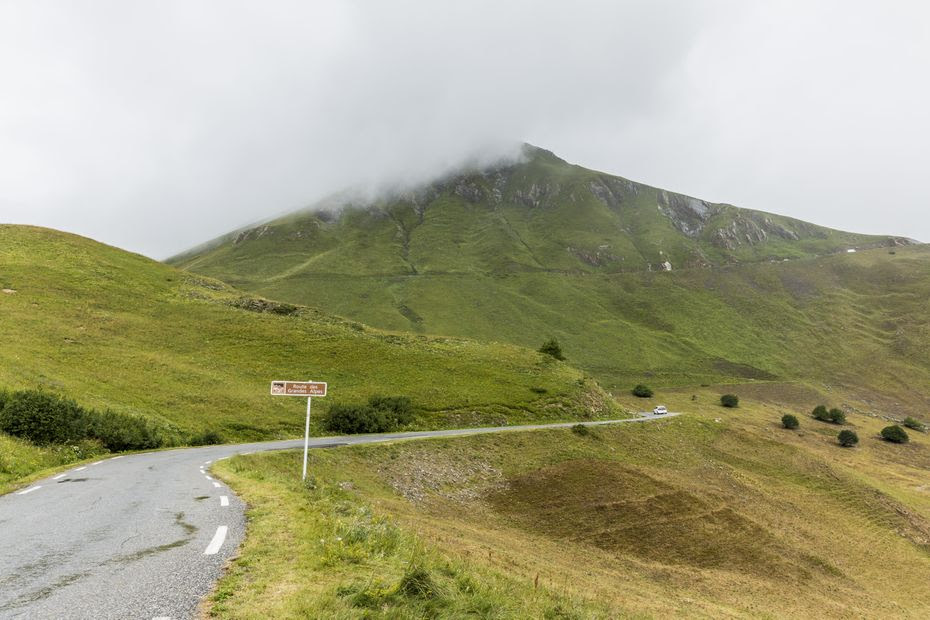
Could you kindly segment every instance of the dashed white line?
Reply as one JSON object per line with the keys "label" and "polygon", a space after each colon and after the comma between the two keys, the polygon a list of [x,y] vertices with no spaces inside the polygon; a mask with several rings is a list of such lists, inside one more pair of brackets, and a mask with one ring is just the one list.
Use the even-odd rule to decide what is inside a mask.
{"label": "dashed white line", "polygon": [[209,460],[205,462],[204,465],[208,465],[213,461],[209,461]]}
{"label": "dashed white line", "polygon": [[124,455],[119,455],[121,456],[117,456],[113,457],[110,459],[108,460],[115,460],[120,459],[124,457]]}
{"label": "dashed white line", "polygon": [[221,484],[217,482],[214,481],[213,484],[214,487],[219,488],[221,487]]}
{"label": "dashed white line", "polygon": [[227,535],[228,527],[226,526],[219,526],[213,538],[203,554],[206,555],[214,555],[219,551],[223,544]]}
{"label": "dashed white line", "polygon": [[58,480],[65,477],[68,474],[64,473],[62,474],[60,474],[51,479],[55,480]]}
{"label": "dashed white line", "polygon": [[92,466],[94,465],[98,465],[102,463],[104,461],[100,460],[102,461],[98,461],[91,464]]}
{"label": "dashed white line", "polygon": [[207,475],[205,475],[205,478],[210,481],[213,481],[213,478]]}
{"label": "dashed white line", "polygon": [[229,502],[228,497],[224,495],[220,497],[220,501],[221,507],[225,507],[229,506]]}
{"label": "dashed white line", "polygon": [[86,466],[82,466],[82,467],[77,468],[72,471],[77,472],[87,469],[86,468]]}
{"label": "dashed white line", "polygon": [[42,488],[41,485],[35,485],[37,486],[30,487],[21,491],[17,492],[17,495],[24,495],[36,490]]}

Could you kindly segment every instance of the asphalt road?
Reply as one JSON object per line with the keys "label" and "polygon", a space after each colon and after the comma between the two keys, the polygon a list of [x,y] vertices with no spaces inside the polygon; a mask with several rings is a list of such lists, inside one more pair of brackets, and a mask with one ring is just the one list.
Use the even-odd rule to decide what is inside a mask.
{"label": "asphalt road", "polygon": [[[0,498],[0,618],[109,619],[192,618],[201,599],[208,593],[242,540],[245,529],[244,505],[227,486],[209,475],[211,463],[236,454],[303,447],[302,439],[174,450],[113,457],[51,477]],[[575,423],[361,435],[311,439],[314,448],[409,439],[566,427]],[[640,422],[671,417],[646,414],[642,418],[593,422],[588,425]]]}

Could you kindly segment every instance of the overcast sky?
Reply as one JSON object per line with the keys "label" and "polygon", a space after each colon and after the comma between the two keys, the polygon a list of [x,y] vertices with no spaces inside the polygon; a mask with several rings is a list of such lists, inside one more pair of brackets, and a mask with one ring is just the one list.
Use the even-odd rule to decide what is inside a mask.
{"label": "overcast sky", "polygon": [[31,223],[72,231],[160,259],[239,226],[306,205],[347,185],[426,179],[475,154],[495,154],[522,140],[547,148],[567,160],[701,198],[780,213],[847,230],[904,235],[930,242],[930,160],[930,3],[919,1],[661,1],[423,1],[55,0],[0,0],[0,222]]}

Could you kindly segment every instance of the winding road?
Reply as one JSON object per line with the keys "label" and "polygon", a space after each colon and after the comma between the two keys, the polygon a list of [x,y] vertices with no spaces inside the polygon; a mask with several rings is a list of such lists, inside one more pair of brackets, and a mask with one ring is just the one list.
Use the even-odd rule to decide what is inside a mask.
{"label": "winding road", "polygon": [[[245,533],[245,506],[229,488],[209,474],[213,462],[238,454],[303,447],[303,440],[282,441],[171,450],[112,457],[67,471],[0,498],[0,618],[110,619],[189,619],[220,576],[226,561],[235,553]],[[576,423],[551,424],[312,438],[310,446],[316,448],[411,439],[570,427]],[[675,416],[646,414],[638,418],[585,423],[595,425],[651,421]]]}

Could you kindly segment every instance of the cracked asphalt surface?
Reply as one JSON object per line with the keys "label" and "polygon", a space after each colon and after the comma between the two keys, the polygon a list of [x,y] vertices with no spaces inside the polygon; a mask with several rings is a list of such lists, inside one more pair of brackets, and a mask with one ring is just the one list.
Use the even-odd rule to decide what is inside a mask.
{"label": "cracked asphalt surface", "polygon": [[[113,457],[38,481],[0,499],[0,618],[110,619],[123,618],[191,618],[222,573],[226,561],[234,555],[245,534],[245,505],[222,481],[210,478],[209,465],[219,459],[247,452],[300,448],[304,440],[281,441],[182,449]],[[576,423],[553,424],[313,438],[310,445],[315,448],[420,438],[567,427]],[[674,417],[646,414],[639,418],[585,423],[591,425],[638,422]],[[218,529],[227,527],[224,539]]]}

